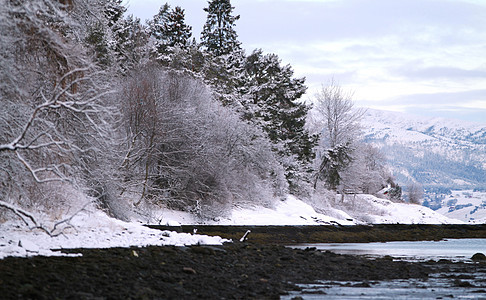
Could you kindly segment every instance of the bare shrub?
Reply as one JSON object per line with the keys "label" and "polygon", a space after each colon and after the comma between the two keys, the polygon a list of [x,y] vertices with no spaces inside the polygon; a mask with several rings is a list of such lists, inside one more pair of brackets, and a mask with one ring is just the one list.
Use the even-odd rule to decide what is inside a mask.
{"label": "bare shrub", "polygon": [[123,114],[123,127],[127,137],[125,144],[126,154],[121,164],[124,178],[124,192],[140,195],[134,201],[135,207],[144,201],[157,205],[182,210],[189,210],[203,218],[211,218],[224,214],[233,204],[249,202],[263,204],[270,201],[286,187],[281,183],[282,171],[263,132],[242,121],[236,113],[214,100],[210,90],[199,80],[184,72],[168,71],[148,67],[133,74],[122,83],[123,88],[118,96],[120,100],[120,109]]}

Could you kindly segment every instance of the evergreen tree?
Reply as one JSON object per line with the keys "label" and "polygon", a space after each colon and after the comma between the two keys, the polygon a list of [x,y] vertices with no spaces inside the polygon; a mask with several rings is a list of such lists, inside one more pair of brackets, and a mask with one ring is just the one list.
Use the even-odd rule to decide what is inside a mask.
{"label": "evergreen tree", "polygon": [[104,67],[110,65],[110,56],[108,44],[106,37],[105,31],[101,22],[100,22],[88,27],[87,34],[85,41],[90,47],[89,47],[98,64]]}
{"label": "evergreen tree", "polygon": [[171,58],[167,56],[174,53],[174,46],[185,50],[190,44],[190,39],[192,35],[191,31],[192,27],[185,24],[184,18],[185,20],[184,10],[180,7],[176,7],[170,11],[170,6],[165,3],[160,9],[158,14],[154,16],[153,20],[149,21],[148,24],[150,33],[155,40],[153,49],[151,50],[152,56],[169,64]]}
{"label": "evergreen tree", "polygon": [[192,33],[191,32],[192,28],[184,23],[185,16],[184,15],[184,10],[178,6],[168,15],[168,17],[163,27],[164,38],[166,42],[166,46],[171,47],[175,47],[186,48],[189,44]]}
{"label": "evergreen tree", "polygon": [[341,176],[342,171],[346,169],[348,165],[352,162],[352,158],[349,154],[350,143],[340,144],[332,148],[326,150],[321,159],[321,163],[314,183],[314,188],[316,188],[317,183],[318,179],[322,179],[325,181],[327,188],[332,190],[336,190],[341,183],[342,175]]}
{"label": "evergreen tree", "polygon": [[208,51],[216,56],[219,56],[229,54],[236,50],[240,49],[240,43],[237,39],[237,34],[233,27],[235,26],[235,21],[241,17],[239,16],[233,16],[232,13],[234,7],[231,6],[230,0],[213,0],[208,2],[209,6],[203,10],[208,13],[207,20],[203,28],[201,35],[201,43]]}
{"label": "evergreen tree", "polygon": [[153,42],[151,47],[150,52],[151,57],[158,58],[164,52],[166,47],[165,36],[165,25],[168,19],[170,12],[170,5],[166,3],[161,6],[157,14],[153,16],[152,20],[147,21],[147,30],[152,38],[153,38]]}
{"label": "evergreen tree", "polygon": [[286,162],[287,177],[291,188],[295,188],[297,181],[306,177],[302,172],[306,170],[313,158],[313,148],[315,144],[315,137],[310,136],[308,132],[304,127],[307,114],[309,107],[300,101],[301,96],[306,92],[305,78],[293,78],[293,71],[290,65],[282,66],[279,57],[274,54],[263,55],[261,49],[255,51],[246,59],[244,67],[247,77],[241,92],[247,95],[249,101],[245,103],[246,109],[246,118],[252,120],[265,130],[282,158],[294,157],[296,159]]}
{"label": "evergreen tree", "polygon": [[101,9],[97,14],[91,6],[90,14],[96,17],[86,20],[87,26],[85,42],[87,44],[88,48],[98,64],[103,67],[107,67],[113,63],[113,47],[110,47],[113,43],[113,31],[117,29],[120,23],[123,19],[123,14],[126,12],[126,8],[122,5],[122,0],[105,0],[98,3],[98,5]]}
{"label": "evergreen tree", "polygon": [[144,58],[148,55],[148,39],[149,37],[144,26],[141,22],[139,18],[133,17],[133,15],[129,15],[128,17],[117,22],[113,30],[113,38],[112,45],[117,63],[124,73],[132,69],[139,64],[143,62]]}
{"label": "evergreen tree", "polygon": [[123,18],[124,13],[126,12],[127,8],[122,5],[123,0],[107,0],[107,2],[105,5],[104,15],[107,20],[108,20],[108,25],[110,28],[114,28],[118,22],[120,22]]}

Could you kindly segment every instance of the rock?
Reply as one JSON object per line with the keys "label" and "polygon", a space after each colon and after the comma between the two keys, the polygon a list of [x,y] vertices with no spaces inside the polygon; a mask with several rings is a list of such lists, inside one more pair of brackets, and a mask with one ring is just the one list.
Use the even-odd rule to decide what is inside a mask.
{"label": "rock", "polygon": [[40,250],[39,246],[32,242],[26,239],[21,239],[23,240],[19,240],[19,242],[18,246],[24,248],[27,252],[38,253]]}
{"label": "rock", "polygon": [[182,225],[178,222],[173,220],[168,220],[165,224],[166,226],[179,227]]}
{"label": "rock", "polygon": [[486,261],[486,255],[482,253],[476,253],[470,258],[474,261]]}
{"label": "rock", "polygon": [[460,280],[461,279],[456,279],[454,282],[454,286],[459,287],[473,287],[475,286],[470,283],[471,282]]}
{"label": "rock", "polygon": [[183,272],[189,274],[195,274],[197,273],[193,268],[187,267],[183,267]]}

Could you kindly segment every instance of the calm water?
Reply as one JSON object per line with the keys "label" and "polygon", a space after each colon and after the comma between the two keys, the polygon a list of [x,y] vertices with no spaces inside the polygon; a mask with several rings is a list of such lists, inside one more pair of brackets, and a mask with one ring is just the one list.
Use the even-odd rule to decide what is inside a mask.
{"label": "calm water", "polygon": [[299,248],[315,247],[319,250],[323,251],[328,250],[340,254],[346,254],[372,256],[383,256],[388,255],[403,259],[418,260],[439,259],[443,258],[455,260],[468,260],[476,253],[480,252],[486,254],[486,238],[484,239],[450,239],[438,241],[408,241],[377,243],[332,243],[310,244],[301,244],[294,247]]}
{"label": "calm water", "polygon": [[[298,296],[304,299],[438,299],[486,299],[486,272],[474,273],[459,273],[454,271],[450,273],[443,273],[431,274],[428,280],[415,279],[382,281],[372,282],[369,287],[363,287],[363,282],[351,282],[323,281],[318,284],[306,285],[300,285],[303,290],[299,292],[293,292],[280,298],[286,300]],[[455,261],[462,261],[469,262],[472,255],[479,252],[486,254],[486,239],[449,239],[440,241],[398,242],[376,243],[319,244],[302,244],[294,247],[299,248],[315,247],[323,251],[327,250],[341,254],[362,255],[372,257],[389,255],[399,259],[418,261],[428,260],[449,259]],[[477,281],[471,281],[472,287],[455,287],[454,280],[458,275],[462,278],[473,278]]]}

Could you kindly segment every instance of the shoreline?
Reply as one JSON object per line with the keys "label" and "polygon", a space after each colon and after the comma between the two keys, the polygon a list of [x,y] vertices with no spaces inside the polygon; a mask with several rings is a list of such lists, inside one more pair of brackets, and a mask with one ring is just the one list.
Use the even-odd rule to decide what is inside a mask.
{"label": "shoreline", "polygon": [[385,258],[371,260],[359,257],[317,251],[313,249],[300,250],[288,248],[281,245],[268,245],[249,243],[228,243],[222,246],[193,246],[185,247],[163,246],[152,246],[140,248],[76,249],[62,252],[83,253],[81,257],[37,257],[21,258],[9,257],[0,261],[0,294],[7,299],[49,299],[53,298],[90,299],[130,298],[136,299],[277,299],[291,291],[301,290],[296,284],[314,283],[320,280],[348,280],[359,281],[365,284],[371,281],[393,279],[419,278],[426,279],[431,269],[418,263],[395,261]]}
{"label": "shoreline", "polygon": [[[397,279],[416,279],[426,283],[429,278],[440,276],[452,287],[464,289],[480,297],[486,297],[486,262],[455,262],[442,259],[437,261],[409,262],[387,256],[375,258],[337,254],[327,251],[322,252],[312,248],[302,249],[287,247],[288,241],[302,240],[310,243],[313,238],[339,239],[351,242],[364,241],[381,238],[402,238],[411,236],[418,240],[424,240],[435,233],[448,238],[473,236],[482,238],[486,225],[384,225],[364,226],[225,226],[227,237],[233,236],[235,242],[217,246],[206,245],[192,246],[158,246],[94,249],[65,249],[60,251],[71,254],[82,253],[76,257],[41,256],[25,257],[6,257],[0,261],[0,295],[5,299],[193,299],[278,299],[292,291],[297,292],[302,291],[301,284],[314,284],[320,281],[350,281],[350,286],[372,288],[380,282]],[[181,226],[180,231],[198,229],[198,233],[207,234],[216,233],[216,226]],[[237,242],[248,229],[252,230],[246,242]]]}
{"label": "shoreline", "polygon": [[248,236],[248,240],[259,243],[288,244],[313,243],[354,243],[400,241],[415,241],[438,240],[449,238],[486,238],[486,224],[445,224],[441,225],[419,224],[376,224],[372,225],[311,225],[289,226],[285,225],[277,226],[211,225],[191,225],[173,226],[147,225],[147,227],[155,229],[191,233],[196,229],[198,234],[202,234],[212,236],[216,236],[237,241],[245,234],[247,230],[251,231]]}

